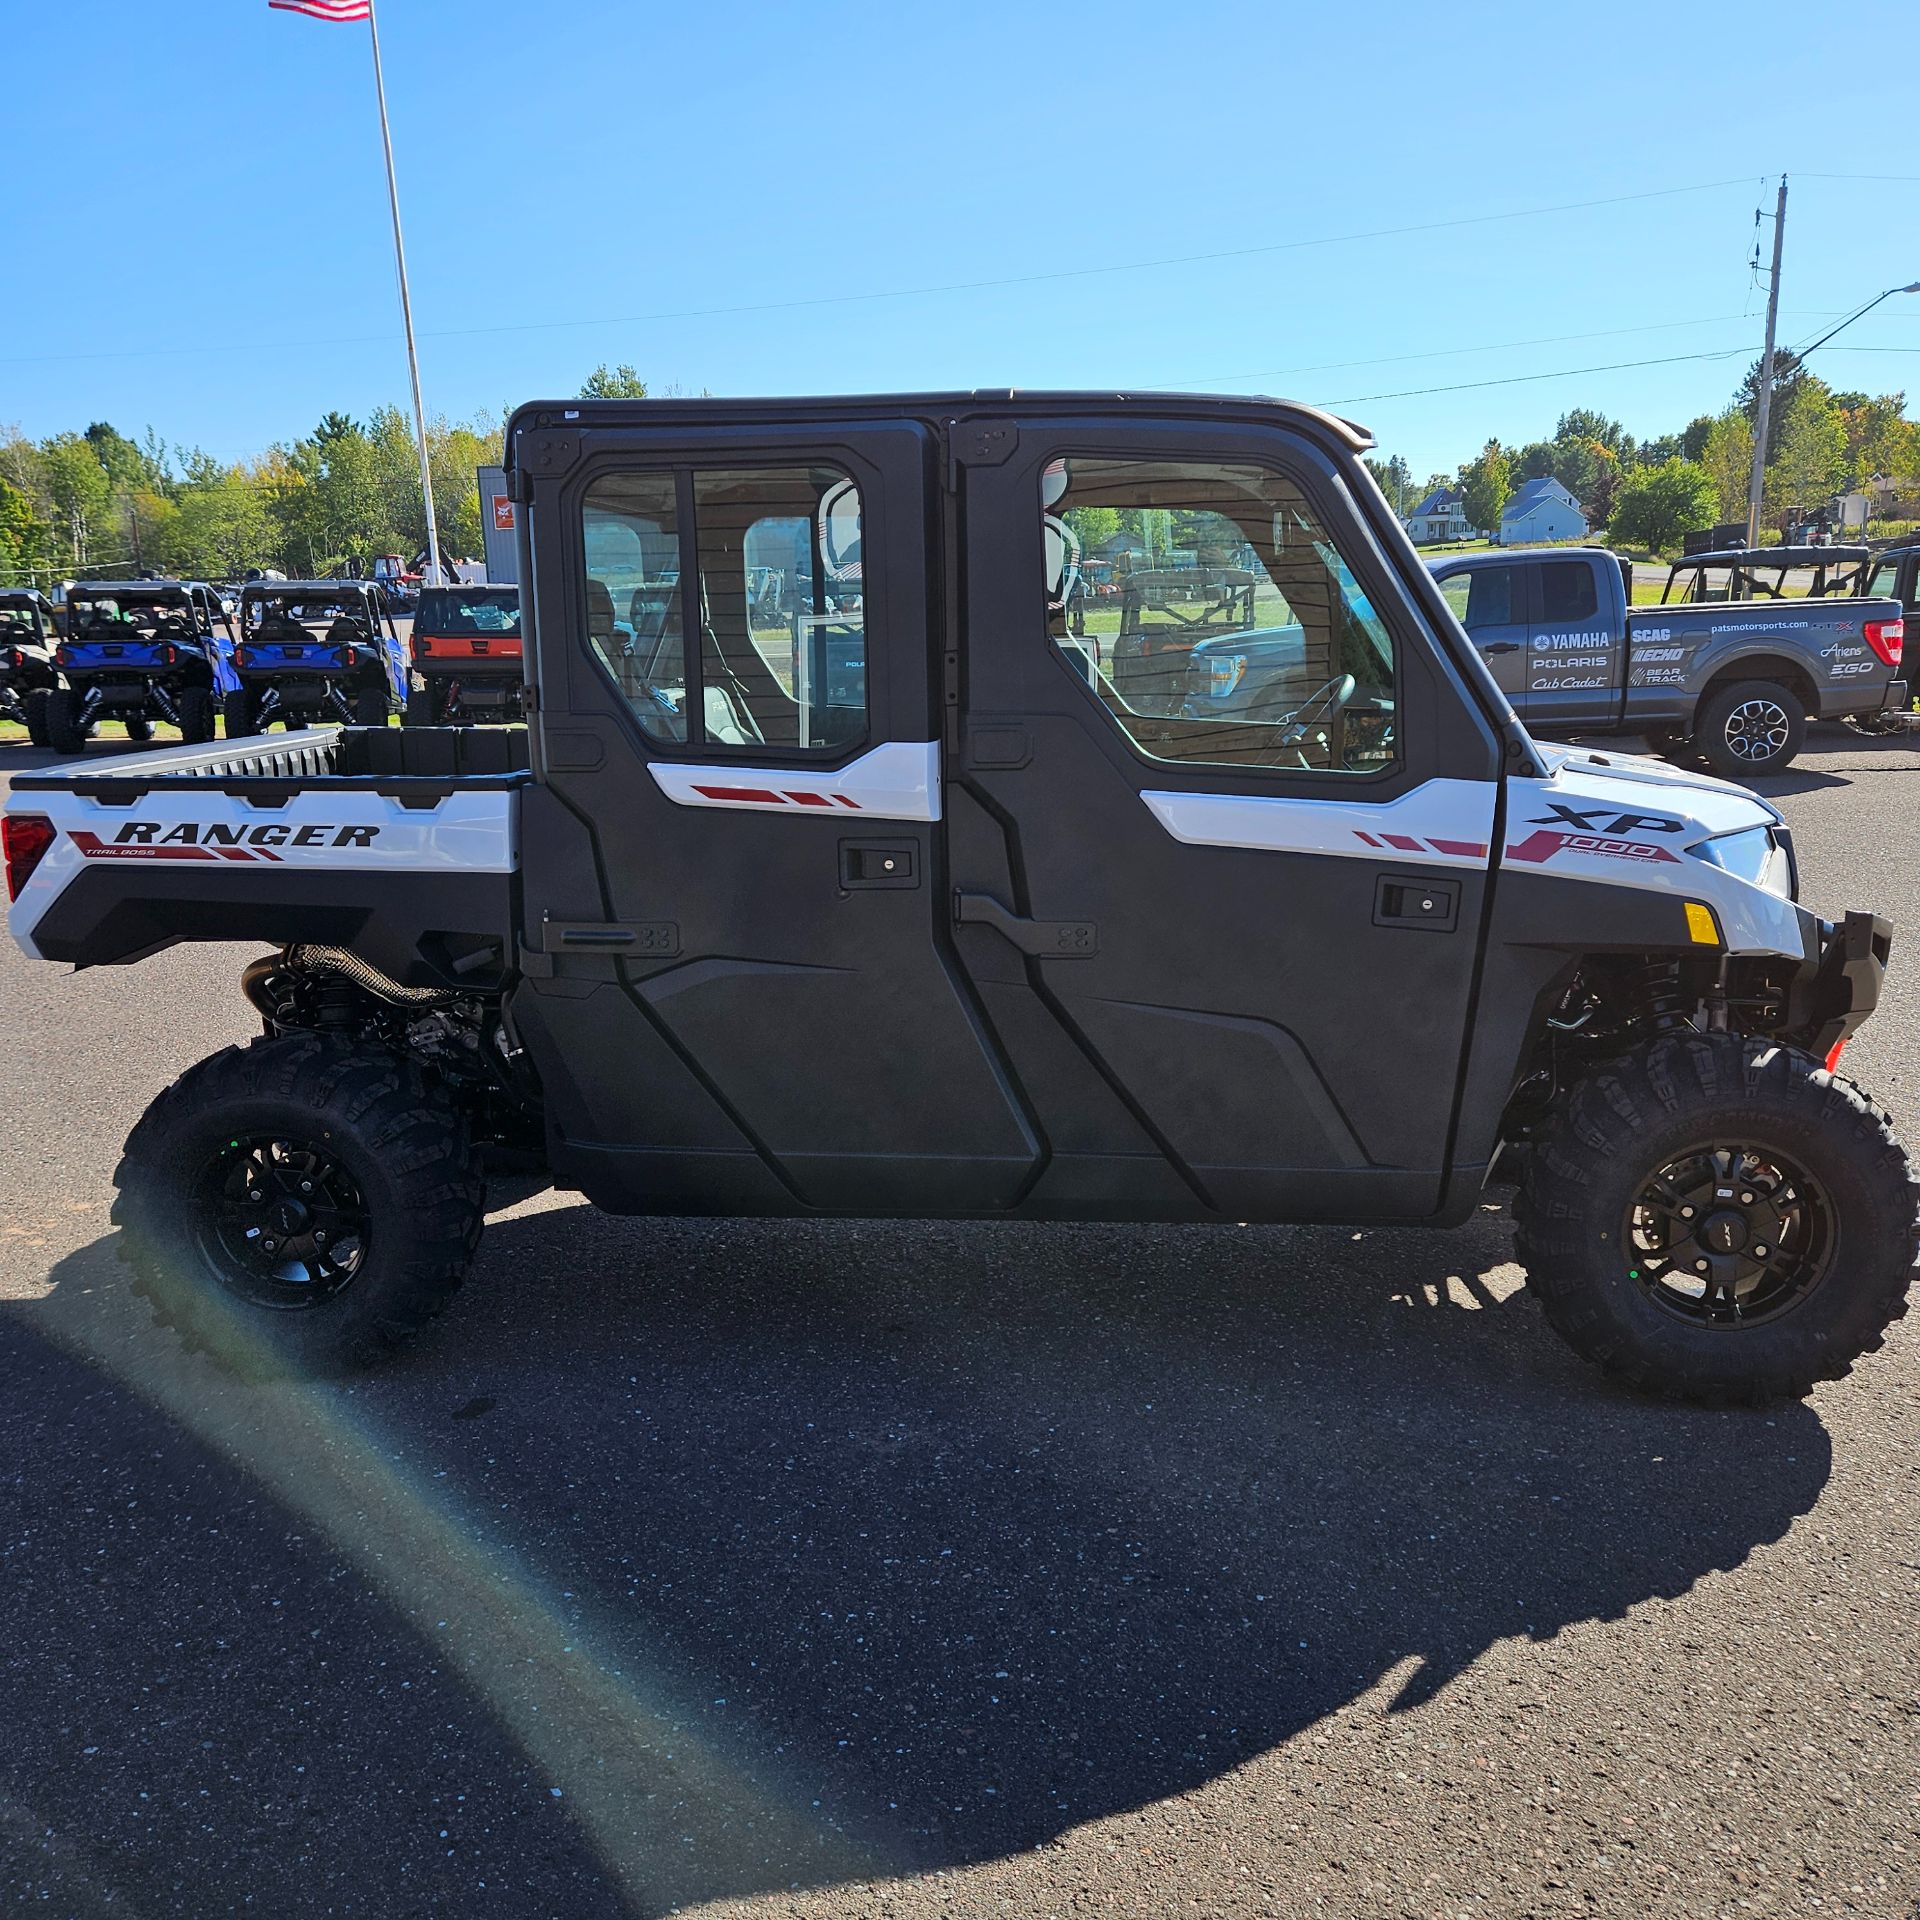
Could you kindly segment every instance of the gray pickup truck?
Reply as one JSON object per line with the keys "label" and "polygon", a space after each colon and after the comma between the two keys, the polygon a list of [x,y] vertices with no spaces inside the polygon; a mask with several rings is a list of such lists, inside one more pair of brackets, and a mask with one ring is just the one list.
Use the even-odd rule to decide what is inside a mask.
{"label": "gray pickup truck", "polygon": [[1892,598],[1781,598],[1630,607],[1630,569],[1618,556],[1597,547],[1465,553],[1428,562],[1446,600],[1530,731],[1541,733],[1642,732],[1669,757],[1698,754],[1723,776],[1743,780],[1782,769],[1799,751],[1808,719],[1872,715],[1907,704],[1907,684],[1900,678],[1903,607]]}

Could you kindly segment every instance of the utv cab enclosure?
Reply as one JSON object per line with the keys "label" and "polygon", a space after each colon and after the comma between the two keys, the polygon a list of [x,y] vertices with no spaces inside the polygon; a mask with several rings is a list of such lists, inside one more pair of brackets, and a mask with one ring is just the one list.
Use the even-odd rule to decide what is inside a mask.
{"label": "utv cab enclosure", "polygon": [[423,684],[408,697],[406,718],[409,725],[435,725],[478,720],[523,720],[524,660],[519,588],[509,583],[431,587],[422,590],[409,641],[413,669]]}
{"label": "utv cab enclosure", "polygon": [[50,691],[46,712],[48,744],[57,751],[78,753],[100,720],[120,720],[130,741],[149,740],[156,719],[174,725],[189,745],[213,739],[220,700],[238,684],[232,664],[233,628],[216,592],[206,583],[171,579],[69,582],[65,594],[65,637],[54,658],[67,684]]}
{"label": "utv cab enclosure", "polygon": [[31,588],[0,588],[0,717],[26,726],[33,746],[47,746],[46,717],[47,694],[60,682],[54,658],[59,632],[58,613],[47,596]]}
{"label": "utv cab enclosure", "polygon": [[381,586],[360,580],[246,582],[239,596],[239,640],[235,660],[238,684],[223,702],[226,733],[229,739],[263,731],[277,721],[290,730],[329,720],[381,727],[404,705],[407,688],[405,656]]}
{"label": "utv cab enclosure", "polygon": [[[1552,1324],[1586,1357],[1651,1389],[1716,1401],[1795,1393],[1847,1369],[1902,1308],[1915,1252],[1915,1187],[1881,1110],[1832,1067],[1877,998],[1892,934],[1867,911],[1830,924],[1798,904],[1793,852],[1775,809],[1742,789],[1646,760],[1543,748],[1530,739],[1367,474],[1361,430],[1310,408],[1238,399],[999,393],[836,400],[539,403],[509,422],[532,707],[528,729],[326,733],[16,777],[6,819],[14,936],[33,954],[83,965],[130,962],[180,939],[252,940],[274,949],[244,973],[263,1036],[192,1069],[135,1128],[119,1175],[124,1254],[165,1319],[240,1360],[319,1366],[368,1356],[425,1322],[454,1292],[483,1221],[476,1141],[530,1145],[560,1184],[628,1213],[1181,1221],[1461,1222],[1496,1181],[1517,1184],[1518,1256]],[[1117,644],[1182,617],[1216,643],[1270,635],[1256,706],[1219,712],[1215,664]],[[1155,574],[1138,597],[1077,592],[1086,567]]]}

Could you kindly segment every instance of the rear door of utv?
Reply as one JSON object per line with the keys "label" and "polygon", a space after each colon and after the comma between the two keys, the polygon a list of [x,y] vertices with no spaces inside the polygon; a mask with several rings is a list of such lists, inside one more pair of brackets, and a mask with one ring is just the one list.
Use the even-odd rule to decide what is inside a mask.
{"label": "rear door of utv", "polygon": [[[1027,1201],[1035,1212],[1110,1211],[1258,1218],[1425,1215],[1439,1208],[1497,811],[1499,748],[1494,732],[1425,626],[1326,452],[1274,425],[1089,415],[955,421],[950,434],[964,538],[963,724],[946,813],[960,953],[1050,1156]],[[1112,672],[1127,575],[1151,574],[1155,660],[1192,641],[1186,674]],[[1288,671],[1235,711],[1236,648]]]}
{"label": "rear door of utv", "polygon": [[948,930],[932,636],[937,445],[932,429],[896,420],[730,424],[726,411],[649,406],[647,425],[522,415],[515,436],[516,481],[529,501],[535,755],[545,783],[527,795],[522,853],[527,982],[514,1013],[545,1080],[555,1172],[606,1206],[642,1211],[999,1211],[1014,1205],[1042,1153],[956,962]]}

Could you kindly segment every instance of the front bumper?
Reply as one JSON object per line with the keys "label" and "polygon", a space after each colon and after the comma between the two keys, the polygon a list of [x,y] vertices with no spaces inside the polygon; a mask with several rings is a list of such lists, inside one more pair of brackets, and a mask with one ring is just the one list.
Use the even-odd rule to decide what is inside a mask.
{"label": "front bumper", "polygon": [[1828,1057],[1861,1026],[1877,1006],[1891,949],[1893,927],[1886,918],[1863,911],[1849,911],[1837,926],[1802,912],[1805,959],[1791,990],[1787,1024],[1797,1035],[1804,1035],[1809,1051]]}

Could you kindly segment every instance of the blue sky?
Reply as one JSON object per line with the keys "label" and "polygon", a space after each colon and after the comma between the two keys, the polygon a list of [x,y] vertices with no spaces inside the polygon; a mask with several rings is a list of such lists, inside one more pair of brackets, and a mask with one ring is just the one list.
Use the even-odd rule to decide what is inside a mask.
{"label": "blue sky", "polygon": [[[1884,287],[1920,278],[1919,180],[1920,166],[1898,129],[1917,43],[1911,0],[1863,0],[1829,28],[1800,4],[1569,5],[1191,4],[660,6],[648,0],[382,0],[383,39],[428,407],[453,416],[571,391],[598,361],[631,361],[659,388],[738,394],[987,386],[1146,386],[1277,393],[1341,406],[1426,476],[1498,437],[1540,438],[1566,406],[1594,404],[1648,435],[1722,405],[1758,345],[1764,299],[1746,265],[1765,175],[1791,175],[1782,339],[1804,341]],[[8,174],[0,244],[17,269],[0,324],[0,421],[38,435],[102,418],[234,458],[304,431],[330,406],[358,414],[406,392],[365,28],[318,24],[250,0],[93,0],[59,7],[0,0],[9,59]],[[1886,302],[1816,363],[1838,386],[1920,390],[1920,295]],[[1702,353],[1716,357],[1414,396],[1403,391]]]}

